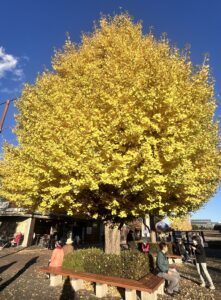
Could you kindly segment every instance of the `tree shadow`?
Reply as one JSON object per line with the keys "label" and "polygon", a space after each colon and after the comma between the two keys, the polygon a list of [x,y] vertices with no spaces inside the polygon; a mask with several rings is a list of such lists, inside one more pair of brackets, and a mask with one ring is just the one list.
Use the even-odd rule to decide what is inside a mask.
{"label": "tree shadow", "polygon": [[10,267],[18,261],[15,261],[10,263],[0,267],[0,274]]}
{"label": "tree shadow", "polygon": [[69,276],[68,278],[66,278],[64,283],[63,286],[63,287],[59,300],[74,300],[75,298],[75,292],[71,284]]}
{"label": "tree shadow", "polygon": [[19,277],[32,265],[36,263],[39,256],[37,256],[31,259],[26,263],[22,269],[21,269],[12,277],[11,278],[0,285],[0,293],[3,290],[14,281]]}
{"label": "tree shadow", "polygon": [[[14,254],[24,250],[28,248],[29,247],[24,247],[20,248],[16,251],[14,251],[10,253],[6,254],[2,256],[0,256],[0,258],[3,258]],[[17,248],[16,246],[15,249]],[[19,245],[18,247],[20,247]]]}
{"label": "tree shadow", "polygon": [[221,273],[221,269],[215,267],[209,266],[208,267],[209,272],[210,270],[214,272]]}
{"label": "tree shadow", "polygon": [[180,274],[181,278],[183,278],[189,280],[194,283],[199,284],[199,281],[198,281],[194,278],[191,276],[186,275],[184,274]]}

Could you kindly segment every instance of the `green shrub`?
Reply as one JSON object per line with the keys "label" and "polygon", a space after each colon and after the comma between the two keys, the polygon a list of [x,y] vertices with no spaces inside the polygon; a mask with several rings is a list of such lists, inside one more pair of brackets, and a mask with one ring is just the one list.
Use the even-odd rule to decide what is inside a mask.
{"label": "green shrub", "polygon": [[88,272],[97,274],[101,274],[109,276],[113,276],[125,278],[138,280],[142,277],[149,273],[149,266],[148,255],[142,253],[137,251],[124,251],[119,255],[109,254],[105,254],[102,250],[94,248],[88,249],[78,250],[66,256],[63,263],[63,267],[76,271]]}
{"label": "green shrub", "polygon": [[140,252],[138,251],[123,251],[121,254],[121,264],[122,270],[123,272],[122,277],[130,279],[138,280],[143,277],[148,273],[149,273],[149,262],[148,255]]}
{"label": "green shrub", "polygon": [[86,260],[89,261],[91,256],[93,259],[94,257],[94,264],[98,263],[95,261],[99,259],[97,258],[102,255],[103,251],[99,249],[95,248],[91,248],[89,249],[84,249],[76,251],[67,255],[64,259],[63,263],[63,267],[66,268],[77,271],[82,272],[87,272],[87,271],[85,267],[86,263]]}
{"label": "green shrub", "polygon": [[86,271],[91,273],[107,275],[108,276],[117,276],[121,277],[122,275],[121,262],[121,257],[117,255],[110,254],[106,254],[103,252],[97,256],[95,254],[92,258],[92,256],[86,257],[85,263]]}

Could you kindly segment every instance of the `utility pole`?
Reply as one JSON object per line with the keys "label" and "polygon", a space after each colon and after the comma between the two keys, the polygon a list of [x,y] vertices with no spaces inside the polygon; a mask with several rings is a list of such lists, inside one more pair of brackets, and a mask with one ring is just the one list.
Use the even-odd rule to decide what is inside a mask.
{"label": "utility pole", "polygon": [[0,134],[2,131],[2,129],[5,119],[9,106],[10,102],[10,100],[7,100],[5,104],[4,110],[0,121]]}

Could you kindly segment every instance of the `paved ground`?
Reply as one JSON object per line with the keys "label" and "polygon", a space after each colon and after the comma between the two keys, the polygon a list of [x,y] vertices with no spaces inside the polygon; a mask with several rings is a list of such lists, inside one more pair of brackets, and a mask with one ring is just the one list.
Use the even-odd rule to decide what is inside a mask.
{"label": "paved ground", "polygon": [[[51,251],[46,249],[36,248],[30,248],[18,251],[14,248],[5,249],[0,252],[0,275],[3,279],[0,283],[0,300],[37,300],[41,299],[48,300],[93,300],[97,299],[93,294],[93,286],[88,283],[86,287],[90,291],[83,290],[76,296],[68,280],[65,283],[63,287],[49,287],[49,281],[46,277],[46,275],[37,271],[39,266],[46,266],[51,255]],[[108,297],[103,300],[119,300],[119,297]]]}
{"label": "paved ground", "polygon": [[[203,288],[199,286],[199,280],[198,275],[196,271],[196,267],[194,265],[190,264],[181,265],[177,268],[181,275],[181,294],[173,298],[174,299],[185,300],[221,300],[221,259],[216,259],[208,258],[207,263],[209,272],[213,280],[216,290],[211,292],[208,288]],[[163,297],[159,297],[159,299],[166,300],[172,299],[171,296],[164,295]]]}
{"label": "paved ground", "polygon": [[[0,300],[37,300],[41,299],[48,300],[93,300],[97,299],[93,294],[93,286],[87,283],[87,288],[91,289],[88,291],[84,290],[76,295],[71,287],[69,282],[66,282],[63,287],[49,287],[49,281],[44,274],[38,272],[36,267],[46,265],[52,252],[46,249],[34,248],[30,248],[19,251],[15,249],[5,249],[0,252],[0,275],[3,279],[0,283]],[[210,291],[206,288],[200,288],[196,280],[198,279],[194,265],[182,265],[179,269],[182,275],[181,287],[182,291],[181,295],[175,297],[174,299],[185,300],[221,300],[221,259],[210,259],[208,260],[209,271],[217,288],[215,291]],[[111,289],[114,296],[106,297],[102,300],[117,300],[122,299],[120,295],[115,289]],[[166,295],[158,298],[161,300],[173,299]]]}

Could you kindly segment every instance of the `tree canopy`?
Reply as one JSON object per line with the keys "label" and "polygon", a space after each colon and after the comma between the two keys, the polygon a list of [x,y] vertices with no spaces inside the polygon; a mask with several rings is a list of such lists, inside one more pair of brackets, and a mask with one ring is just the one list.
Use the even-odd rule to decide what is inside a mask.
{"label": "tree canopy", "polygon": [[190,220],[190,216],[185,216],[187,217],[180,217],[182,218],[174,217],[176,218],[171,218],[172,223],[170,225],[171,228],[175,230],[182,231],[191,231],[192,229],[191,221]]}
{"label": "tree canopy", "polygon": [[191,62],[188,51],[181,51],[170,44],[167,38],[163,37],[158,40],[151,34],[143,34],[141,23],[136,23],[127,15],[122,14],[113,18],[102,17],[99,24],[91,35],[83,35],[81,44],[77,45],[67,39],[63,49],[55,53],[52,62],[53,71],[46,71],[38,76],[34,85],[26,84],[18,103],[17,125],[15,130],[18,140],[18,146],[5,145],[4,158],[1,162],[2,187],[0,192],[1,196],[22,206],[41,211],[65,211],[69,214],[79,214],[87,216],[113,219],[130,217],[148,213],[165,215],[171,212],[182,215],[197,209],[207,201],[215,192],[220,180],[220,158],[218,124],[214,119],[216,104],[214,93],[214,83],[211,77],[208,62],[196,67]]}

